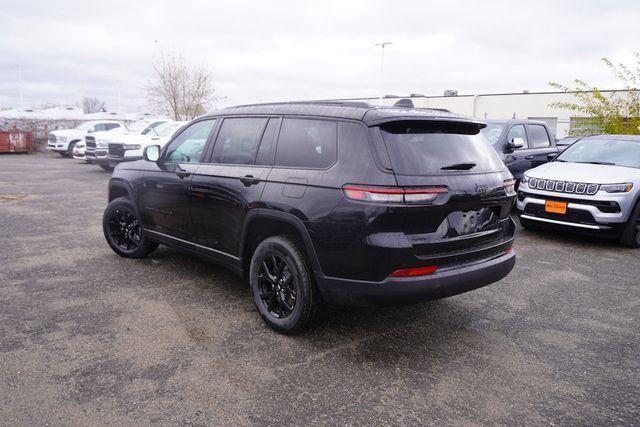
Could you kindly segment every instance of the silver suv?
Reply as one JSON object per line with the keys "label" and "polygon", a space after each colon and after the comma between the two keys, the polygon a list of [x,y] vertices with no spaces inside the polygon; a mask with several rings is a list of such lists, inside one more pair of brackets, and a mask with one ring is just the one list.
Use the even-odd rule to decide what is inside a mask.
{"label": "silver suv", "polygon": [[521,225],[526,228],[534,228],[541,227],[599,234],[606,237],[617,238],[624,245],[635,248],[640,247],[640,136],[612,135],[598,135],[580,139],[555,158],[554,161],[527,171],[521,181],[518,191],[517,207],[519,211]]}

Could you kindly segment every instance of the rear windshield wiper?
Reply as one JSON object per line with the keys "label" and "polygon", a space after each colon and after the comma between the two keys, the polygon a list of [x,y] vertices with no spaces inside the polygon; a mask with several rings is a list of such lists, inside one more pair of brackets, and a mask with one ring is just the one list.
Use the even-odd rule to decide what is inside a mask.
{"label": "rear windshield wiper", "polygon": [[459,163],[441,167],[441,170],[469,170],[476,166],[476,163],[470,163]]}
{"label": "rear windshield wiper", "polygon": [[579,163],[587,164],[604,165],[616,165],[615,163],[609,162],[590,161],[589,161],[587,162],[576,162]]}

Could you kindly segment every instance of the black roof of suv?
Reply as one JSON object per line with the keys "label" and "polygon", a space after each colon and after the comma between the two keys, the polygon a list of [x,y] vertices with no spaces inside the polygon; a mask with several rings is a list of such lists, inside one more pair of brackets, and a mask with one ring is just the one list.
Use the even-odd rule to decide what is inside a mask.
{"label": "black roof of suv", "polygon": [[254,104],[230,107],[204,116],[243,115],[261,115],[268,114],[291,115],[306,115],[356,120],[360,120],[370,126],[390,121],[410,119],[415,120],[425,119],[455,121],[474,123],[481,127],[485,126],[484,122],[453,113],[445,109],[415,108],[408,108],[392,106],[376,106],[362,102],[340,102],[313,101],[309,102],[291,102]]}
{"label": "black roof of suv", "polygon": [[362,103],[303,102],[239,106],[204,115],[187,125],[158,153],[158,148],[147,147],[144,160],[117,165],[109,185],[109,204],[105,210],[103,226],[107,242],[119,255],[136,258],[145,256],[162,243],[204,256],[248,277],[255,305],[265,321],[280,332],[296,332],[307,326],[320,302],[360,305],[404,304],[453,295],[490,284],[511,272],[516,258],[511,249],[516,226],[509,215],[515,199],[513,178],[481,133],[484,123],[443,110],[372,106]]}

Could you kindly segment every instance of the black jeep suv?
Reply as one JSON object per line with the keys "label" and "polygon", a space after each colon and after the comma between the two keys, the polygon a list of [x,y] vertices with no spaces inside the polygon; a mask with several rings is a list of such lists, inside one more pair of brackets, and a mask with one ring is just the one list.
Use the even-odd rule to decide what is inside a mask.
{"label": "black jeep suv", "polygon": [[411,303],[450,296],[487,285],[506,276],[516,264],[512,248],[515,226],[509,215],[515,198],[513,178],[480,131],[485,124],[441,110],[377,107],[363,103],[324,103],[312,102],[254,105],[229,108],[197,119],[179,131],[163,149],[155,145],[145,149],[144,160],[118,165],[109,183],[109,203],[104,213],[103,228],[108,243],[118,255],[137,259],[150,253],[161,243],[204,256],[247,276],[255,303],[263,319],[276,330],[289,333],[302,330],[311,320],[319,304],[382,305]]}

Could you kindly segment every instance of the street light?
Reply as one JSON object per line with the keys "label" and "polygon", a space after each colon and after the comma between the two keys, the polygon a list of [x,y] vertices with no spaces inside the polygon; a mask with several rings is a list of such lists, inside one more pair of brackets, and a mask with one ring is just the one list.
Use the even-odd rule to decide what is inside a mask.
{"label": "street light", "polygon": [[19,92],[20,102],[20,110],[24,110],[23,88],[22,81],[22,69],[20,64],[16,65],[18,77]]}
{"label": "street light", "polygon": [[383,81],[384,59],[384,54],[385,46],[392,44],[392,42],[381,42],[383,43],[378,43],[374,45],[376,46],[380,46],[381,48],[381,61],[380,65],[379,86],[379,97],[380,101],[382,101],[383,95]]}

